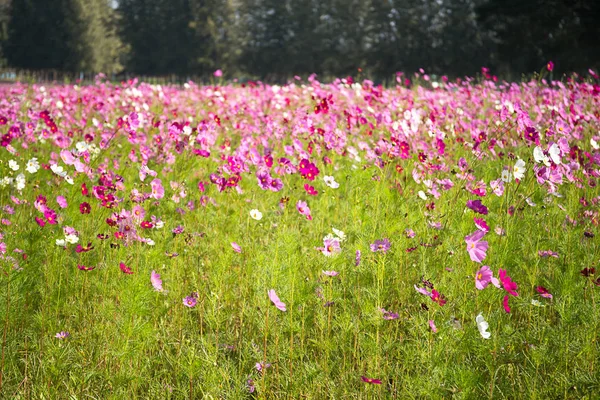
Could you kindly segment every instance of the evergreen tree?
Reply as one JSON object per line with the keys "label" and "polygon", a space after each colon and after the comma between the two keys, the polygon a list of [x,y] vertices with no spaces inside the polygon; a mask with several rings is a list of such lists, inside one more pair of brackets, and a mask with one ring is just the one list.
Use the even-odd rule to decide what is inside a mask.
{"label": "evergreen tree", "polygon": [[108,0],[12,0],[8,30],[8,38],[6,54],[11,65],[16,67],[36,70],[45,69],[53,69],[69,71],[115,72],[119,67],[117,57],[120,47],[118,37],[113,27],[112,11]]}

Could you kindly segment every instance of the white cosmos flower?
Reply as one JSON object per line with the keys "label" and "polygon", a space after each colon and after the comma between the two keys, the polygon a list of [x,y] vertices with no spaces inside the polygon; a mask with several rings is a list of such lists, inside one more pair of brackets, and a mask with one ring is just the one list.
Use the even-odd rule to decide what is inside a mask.
{"label": "white cosmos flower", "polygon": [[427,197],[425,193],[422,190],[418,192],[418,196],[423,200],[427,200]]}
{"label": "white cosmos flower", "polygon": [[68,234],[70,235],[66,235],[64,241],[67,243],[74,244],[79,242],[79,238],[78,236],[73,234]]}
{"label": "white cosmos flower", "polygon": [[74,182],[72,178],[69,176],[67,174],[64,178],[66,182],[67,182],[72,185],[74,184]]}
{"label": "white cosmos flower", "polygon": [[600,147],[597,141],[592,138],[590,139],[590,143],[593,149],[598,150]]}
{"label": "white cosmos flower", "polygon": [[150,238],[146,238],[148,239],[145,239],[146,244],[150,246],[154,246],[155,245],[155,241]]}
{"label": "white cosmos flower", "polygon": [[63,167],[57,164],[54,164],[50,167],[53,172],[57,175],[64,178],[67,174],[66,171],[64,171]]}
{"label": "white cosmos flower", "polygon": [[503,170],[501,174],[501,180],[506,183],[510,183],[512,179],[512,174],[507,170]]}
{"label": "white cosmos flower", "polygon": [[26,169],[29,173],[33,174],[37,172],[39,170],[40,166],[39,162],[38,162],[36,156],[28,161],[26,165]]}
{"label": "white cosmos flower", "polygon": [[533,153],[534,159],[537,163],[542,163],[546,165],[546,166],[550,166],[550,158],[544,154],[543,150],[538,146],[537,145],[534,149]]}
{"label": "white cosmos flower", "polygon": [[346,237],[345,233],[344,232],[332,227],[332,229],[335,235],[339,238],[340,242],[341,242],[345,241]]}
{"label": "white cosmos flower", "polygon": [[22,173],[18,175],[15,180],[15,186],[18,191],[20,191],[24,189],[26,184],[26,182],[24,174],[22,174]]}
{"label": "white cosmos flower", "polygon": [[339,183],[336,182],[333,176],[329,176],[325,175],[323,179],[328,187],[335,189],[339,187]]}
{"label": "white cosmos flower", "polygon": [[14,178],[10,177],[5,177],[1,179],[0,180],[0,187],[5,187],[11,184],[14,180]]}
{"label": "white cosmos flower", "polygon": [[559,146],[555,143],[550,146],[548,152],[552,161],[555,165],[561,164],[561,159],[560,150]]}
{"label": "white cosmos flower", "polygon": [[485,320],[481,313],[476,317],[476,321],[477,327],[481,335],[484,339],[488,339],[491,337],[491,333],[486,331],[488,330],[489,325]]}
{"label": "white cosmos flower", "polygon": [[513,168],[513,174],[515,178],[515,179],[522,180],[525,174],[526,170],[525,165],[526,165],[524,161],[523,160],[519,158],[515,164]]}
{"label": "white cosmos flower", "polygon": [[252,218],[256,220],[261,220],[263,215],[262,214],[259,210],[255,209],[251,210],[250,213],[251,218]]}
{"label": "white cosmos flower", "polygon": [[65,239],[56,239],[56,244],[57,246],[66,247],[66,243]]}
{"label": "white cosmos flower", "polygon": [[12,169],[14,171],[18,171],[20,167],[16,161],[14,160],[9,160],[8,164],[10,169]]}

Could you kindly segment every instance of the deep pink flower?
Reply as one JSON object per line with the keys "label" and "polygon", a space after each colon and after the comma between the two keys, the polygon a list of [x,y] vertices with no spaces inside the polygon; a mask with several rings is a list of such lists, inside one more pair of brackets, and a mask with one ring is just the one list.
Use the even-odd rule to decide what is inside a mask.
{"label": "deep pink flower", "polygon": [[305,183],[304,188],[307,193],[308,194],[314,196],[318,195],[318,191],[316,191],[314,187],[308,184],[306,184]]}
{"label": "deep pink flower", "polygon": [[55,211],[51,209],[47,209],[44,213],[44,217],[45,217],[47,223],[51,225],[57,224],[57,215]]}
{"label": "deep pink flower", "polygon": [[474,222],[477,228],[482,231],[486,233],[489,232],[490,229],[487,223],[484,219],[476,218],[475,216],[474,221]]}
{"label": "deep pink flower", "polygon": [[506,313],[510,313],[511,310],[509,304],[509,296],[507,295],[505,295],[503,299],[503,306]]}
{"label": "deep pink flower", "polygon": [[366,376],[361,376],[361,380],[366,383],[373,384],[380,384],[383,382],[379,379],[371,378],[364,377]]}
{"label": "deep pink flower", "polygon": [[518,288],[516,283],[515,282],[511,280],[510,276],[508,276],[506,270],[500,269],[499,272],[499,279],[502,284],[503,288],[511,295],[514,296],[518,296],[518,293],[516,292],[517,288]]}
{"label": "deep pink flower", "polygon": [[481,200],[477,199],[478,200],[468,200],[466,204],[466,206],[475,212],[480,214],[487,215],[488,211],[487,207],[482,204]]}
{"label": "deep pink flower", "polygon": [[440,294],[437,290],[433,289],[431,293],[431,297],[433,301],[437,303],[441,306],[444,306],[447,302],[444,295]]}
{"label": "deep pink flower", "polygon": [[552,294],[544,287],[542,286],[538,286],[537,285],[536,290],[540,295],[540,296],[546,298],[551,299],[553,298]]}
{"label": "deep pink flower", "polygon": [[93,266],[88,266],[90,267],[83,265],[79,265],[81,264],[77,265],[77,268],[80,270],[86,271],[90,271],[96,268]]}
{"label": "deep pink flower", "polygon": [[548,61],[547,65],[546,66],[547,70],[550,72],[552,72],[554,68],[554,64],[553,61]]}
{"label": "deep pink flower", "polygon": [[472,261],[481,263],[486,257],[486,252],[488,248],[488,241],[480,241],[486,233],[481,230],[477,230],[472,234],[465,237],[465,241],[467,245],[467,250]]}
{"label": "deep pink flower", "polygon": [[90,204],[86,202],[82,202],[79,207],[81,215],[82,214],[90,214],[91,210],[91,208]]}
{"label": "deep pink flower", "polygon": [[127,274],[133,274],[133,273],[132,269],[122,262],[119,265],[120,270],[124,273]]}
{"label": "deep pink flower", "polygon": [[45,220],[39,217],[36,217],[34,218],[36,222],[40,227],[44,227],[46,223]]}

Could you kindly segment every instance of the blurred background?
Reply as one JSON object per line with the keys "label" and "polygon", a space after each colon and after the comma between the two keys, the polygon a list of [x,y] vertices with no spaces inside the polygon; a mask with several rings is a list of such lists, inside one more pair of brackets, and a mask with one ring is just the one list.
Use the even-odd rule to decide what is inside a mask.
{"label": "blurred background", "polygon": [[600,0],[323,0],[0,0],[0,65],[4,78],[18,70],[37,71],[62,76],[84,77],[101,71],[116,79],[126,76],[169,76],[179,79],[208,79],[216,69],[222,69],[225,78],[258,79],[273,82],[285,81],[297,75],[317,73],[322,80],[356,74],[360,67],[363,76],[380,81],[392,80],[398,70],[409,74],[422,68],[428,73],[453,77],[478,74],[483,66],[503,79],[520,79],[523,73],[529,74],[544,68],[551,59],[555,65],[554,75],[570,72],[583,72],[600,65]]}

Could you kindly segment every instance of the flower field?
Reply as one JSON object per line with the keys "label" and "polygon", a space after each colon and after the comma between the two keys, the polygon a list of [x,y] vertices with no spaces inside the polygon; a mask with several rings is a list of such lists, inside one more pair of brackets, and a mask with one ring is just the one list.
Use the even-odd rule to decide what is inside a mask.
{"label": "flower field", "polygon": [[159,86],[133,81],[113,84],[99,76],[94,85],[5,85],[0,87],[0,325],[1,355],[0,398],[88,399],[273,398],[433,398],[596,398],[600,390],[600,309],[600,231],[600,84],[592,70],[589,76],[555,81],[497,82],[491,79],[439,80],[418,73],[411,85],[399,76],[397,86],[384,87],[346,77],[324,85],[313,76],[278,87],[261,83]]}

